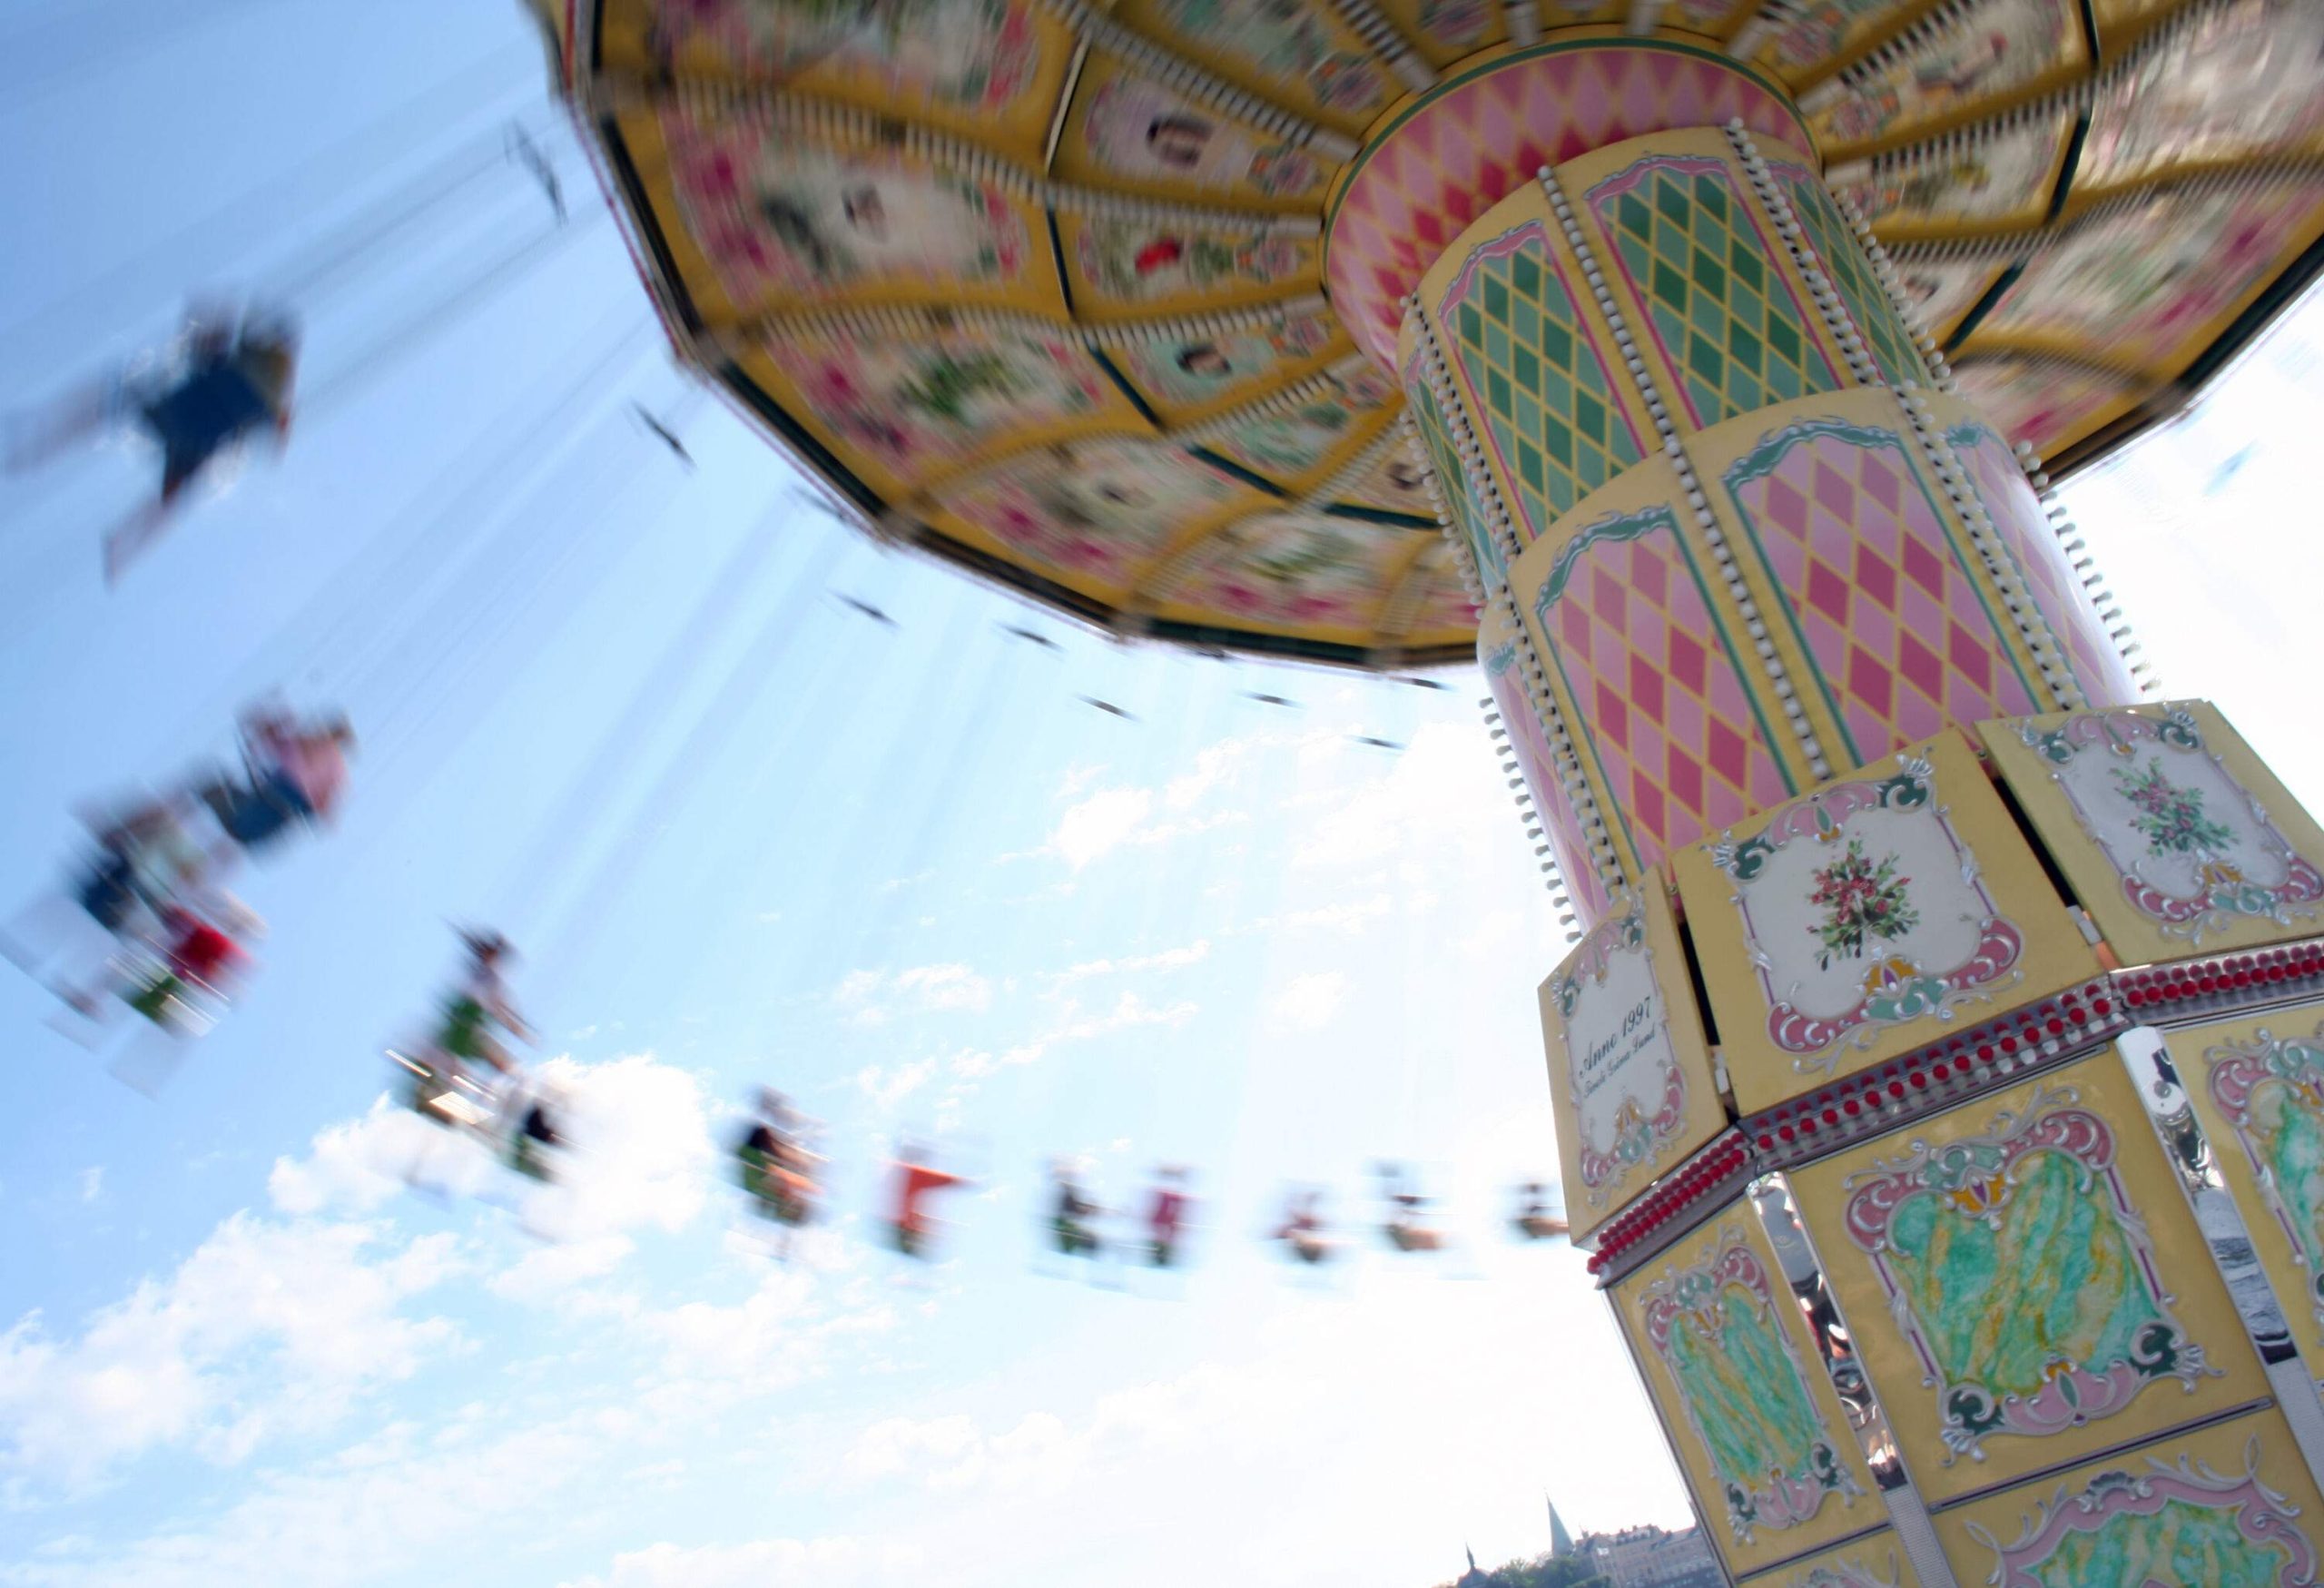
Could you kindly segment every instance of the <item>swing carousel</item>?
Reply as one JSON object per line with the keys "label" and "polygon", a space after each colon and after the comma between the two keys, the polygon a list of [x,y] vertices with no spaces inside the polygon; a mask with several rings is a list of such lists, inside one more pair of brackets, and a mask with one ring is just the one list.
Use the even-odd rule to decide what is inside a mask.
{"label": "swing carousel", "polygon": [[538,0],[560,84],[675,349],[860,526],[1123,636],[1383,670],[1478,659],[1512,779],[1578,945],[1541,989],[1567,1205],[1726,1571],[1752,1584],[2113,1582],[2183,1557],[2234,1581],[2308,1582],[2324,1557],[2323,1204],[2302,1148],[2323,1130],[2324,836],[2210,705],[2149,704],[2135,645],[2051,485],[2172,416],[2324,267],[2324,8],[2276,0]]}

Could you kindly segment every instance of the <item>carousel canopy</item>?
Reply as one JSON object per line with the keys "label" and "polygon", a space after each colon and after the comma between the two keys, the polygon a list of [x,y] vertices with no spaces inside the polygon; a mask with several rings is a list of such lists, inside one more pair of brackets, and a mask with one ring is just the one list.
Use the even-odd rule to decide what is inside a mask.
{"label": "carousel canopy", "polygon": [[[1399,301],[1443,242],[1564,146],[1646,131],[1690,57],[1749,84],[1734,113],[1807,148],[1872,222],[1972,400],[2062,469],[2086,463],[2173,410],[2324,264],[2324,5],[2279,0],[535,0],[644,275],[680,350],[872,527],[1089,620],[1183,642],[1383,667],[1467,657],[1474,614],[1403,435],[1402,394],[1390,371]],[[1464,122],[1482,156],[1416,190],[1382,147],[1427,120]],[[1496,108],[1480,85],[1529,52],[1549,64]],[[1630,38],[1636,50],[1572,51],[1575,41]]]}

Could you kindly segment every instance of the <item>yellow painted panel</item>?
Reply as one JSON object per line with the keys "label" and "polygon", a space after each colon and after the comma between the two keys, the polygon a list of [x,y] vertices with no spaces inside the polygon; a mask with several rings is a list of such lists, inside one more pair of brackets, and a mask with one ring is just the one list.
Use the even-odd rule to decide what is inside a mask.
{"label": "yellow painted panel", "polygon": [[1077,337],[1060,330],[958,324],[944,330],[903,327],[881,335],[830,321],[790,326],[739,351],[735,361],[745,376],[865,481],[891,501],[1003,454],[1080,436],[1148,429],[1142,416]]}
{"label": "yellow painted panel", "polygon": [[1904,1550],[1893,1533],[1885,1528],[1879,1532],[1743,1580],[1743,1588],[1921,1588],[1922,1580],[1913,1571]]}
{"label": "yellow painted panel", "polygon": [[2100,968],[1960,733],[1951,732],[1858,770],[1676,857],[1675,871],[1738,1107],[1753,1113],[1829,1080],[1863,1070],[1978,1021],[2083,982]]}
{"label": "yellow painted panel", "polygon": [[1062,316],[1064,304],[1045,212],[1009,183],[986,174],[957,171],[902,149],[815,143],[759,107],[741,104],[699,111],[686,107],[624,113],[615,118],[682,285],[705,321],[724,324],[809,307],[980,307]]}
{"label": "yellow painted panel", "polygon": [[830,7],[784,4],[690,5],[678,0],[605,0],[597,25],[599,53],[606,68],[649,77],[664,75],[759,84],[937,128],[1008,154],[1029,170],[1038,170],[1074,49],[1075,33],[1063,17],[1038,0],[943,0],[911,10],[908,25],[877,6]]}
{"label": "yellow painted panel", "polygon": [[1539,990],[1566,1208],[1575,1239],[1583,1239],[1632,1198],[1718,1133],[1727,1123],[1668,897],[1659,884],[1617,896],[1597,924]]}
{"label": "yellow painted panel", "polygon": [[1739,1576],[1793,1558],[1886,1520],[1846,1415],[1748,1198],[1739,1198],[1709,1223],[1611,1288],[1617,1316],[1670,1437],[1707,1533],[1733,1573]]}
{"label": "yellow painted panel", "polygon": [[2269,1407],[2192,1434],[2166,1438],[1975,1501],[1934,1518],[1938,1535],[1960,1583],[2034,1588],[2070,1583],[2095,1588],[2198,1588],[2313,1582],[2324,1557],[2324,1502],[2280,1412]]}
{"label": "yellow painted panel", "polygon": [[1314,213],[1337,163],[1208,107],[1114,57],[1092,53],[1079,78],[1050,170],[1060,180],[1166,200]]}
{"label": "yellow painted panel", "polygon": [[1168,441],[1144,435],[1089,439],[1019,452],[914,504],[928,521],[967,544],[993,551],[1077,591],[1116,604],[1135,589],[1145,572],[1179,546],[1241,515],[1272,505],[1275,499],[1205,463]]}
{"label": "yellow painted panel", "polygon": [[1376,8],[1392,22],[1421,57],[1435,67],[1443,68],[1506,37],[1506,6],[1490,0],[1376,0]]}
{"label": "yellow painted panel", "polygon": [[2324,1011],[2305,1007],[2168,1031],[2165,1042],[2310,1376],[2324,1379],[2324,1293],[2319,1293],[2319,1275],[2324,1275],[2324,1157],[2318,1154],[2324,1133]]}
{"label": "yellow painted panel", "polygon": [[1970,1099],[1948,1112],[1793,1172],[1790,1188],[1838,1307],[1917,1488],[1932,1504],[2221,1413],[2268,1394],[2268,1381],[2121,1057],[2110,1048],[2015,1087]]}
{"label": "yellow painted panel", "polygon": [[1083,321],[1106,322],[1250,306],[1295,297],[1315,291],[1318,245],[1314,238],[1158,215],[1089,215],[1059,212],[1056,222],[1077,313]]}
{"label": "yellow painted panel", "polygon": [[1277,0],[1122,0],[1111,9],[1115,18],[1261,98],[1354,136],[1401,94],[1401,86],[1357,34],[1327,5],[1285,5]]}
{"label": "yellow painted panel", "polygon": [[1163,327],[1132,340],[1108,342],[1103,355],[1135,388],[1167,426],[1187,425],[1240,407],[1344,360],[1354,350],[1328,308],[1254,318],[1246,323],[1217,327]]}
{"label": "yellow painted panel", "polygon": [[2123,963],[2133,965],[2252,947],[2312,934],[2324,927],[2324,833],[2212,705],[2194,701],[1987,723],[1978,729],[2004,778],[2082,904]]}

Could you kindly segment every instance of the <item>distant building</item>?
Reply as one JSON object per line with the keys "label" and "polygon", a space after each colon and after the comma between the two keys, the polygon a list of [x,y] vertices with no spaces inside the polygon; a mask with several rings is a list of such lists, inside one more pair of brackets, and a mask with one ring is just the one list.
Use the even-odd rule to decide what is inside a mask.
{"label": "distant building", "polygon": [[1454,1588],[1484,1588],[1489,1582],[1487,1576],[1478,1566],[1472,1548],[1464,1547],[1468,1562],[1468,1570],[1457,1582]]}
{"label": "distant building", "polygon": [[1586,1562],[1617,1588],[1727,1588],[1727,1581],[1709,1545],[1692,1526],[1678,1533],[1648,1524],[1612,1534],[1585,1534],[1572,1547],[1572,1556]]}

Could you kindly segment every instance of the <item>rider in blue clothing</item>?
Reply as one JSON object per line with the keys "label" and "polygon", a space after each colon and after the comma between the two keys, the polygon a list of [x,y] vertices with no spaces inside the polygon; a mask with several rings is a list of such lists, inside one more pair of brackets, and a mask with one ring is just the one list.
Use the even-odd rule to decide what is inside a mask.
{"label": "rider in blue clothing", "polygon": [[44,461],[74,442],[123,420],[132,420],[158,444],[162,453],[162,477],[159,494],[106,536],[103,560],[109,583],[159,537],[183,492],[222,454],[251,436],[271,429],[280,439],[289,432],[298,350],[298,331],[287,319],[245,316],[237,328],[228,317],[196,314],[189,317],[181,367],[168,381],[155,385],[117,376],[76,399],[37,433],[11,446],[8,464],[15,470]]}

